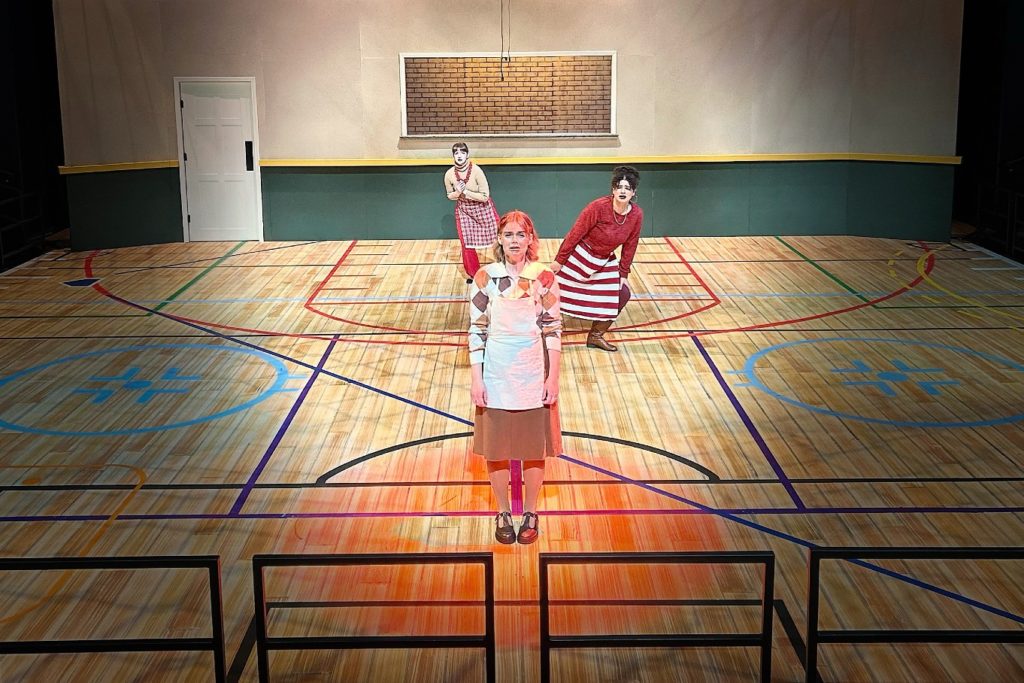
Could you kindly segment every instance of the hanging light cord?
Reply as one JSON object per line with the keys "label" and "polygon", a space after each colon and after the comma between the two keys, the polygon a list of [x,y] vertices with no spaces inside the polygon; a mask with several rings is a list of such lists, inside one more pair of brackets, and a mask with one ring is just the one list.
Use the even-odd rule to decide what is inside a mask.
{"label": "hanging light cord", "polygon": [[[500,29],[501,37],[501,43],[499,63],[499,69],[501,82],[505,80],[504,71],[504,66],[506,62],[510,63],[511,59],[511,0],[499,0]],[[506,13],[507,15],[507,29],[506,26]],[[507,48],[506,45],[506,34],[507,36]]]}

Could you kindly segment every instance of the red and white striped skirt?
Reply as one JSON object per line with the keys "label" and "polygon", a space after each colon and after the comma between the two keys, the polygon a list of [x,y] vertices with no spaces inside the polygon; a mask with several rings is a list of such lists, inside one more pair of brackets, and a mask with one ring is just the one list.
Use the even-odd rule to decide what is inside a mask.
{"label": "red and white striped skirt", "polygon": [[614,253],[605,258],[595,256],[586,245],[580,242],[556,276],[559,287],[561,313],[574,317],[589,320],[615,320],[620,310],[620,298],[621,280],[618,268],[618,261]]}
{"label": "red and white striped skirt", "polygon": [[459,198],[456,203],[455,212],[456,225],[460,240],[465,248],[476,249],[487,248],[493,245],[497,239],[499,217],[492,198],[488,198],[487,202],[479,202],[463,198]]}

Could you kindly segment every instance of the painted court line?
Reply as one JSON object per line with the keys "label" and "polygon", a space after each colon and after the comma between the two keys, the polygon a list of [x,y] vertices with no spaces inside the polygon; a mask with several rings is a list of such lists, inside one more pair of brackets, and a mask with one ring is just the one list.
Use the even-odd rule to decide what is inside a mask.
{"label": "painted court line", "polygon": [[[634,481],[625,476],[563,454],[560,457],[570,462],[614,478],[630,481],[641,488],[702,510],[755,530],[809,549],[820,546],[809,541],[730,513],[723,512],[684,497],[676,495],[653,486]],[[901,581],[996,615],[1024,625],[1024,617],[968,597],[870,563],[862,560],[848,560],[857,565],[886,575]]]}
{"label": "painted court line", "polygon": [[[97,515],[95,520],[103,522],[77,552],[77,556],[86,556],[97,544],[117,519],[124,518],[123,512],[141,489],[149,477],[143,469],[134,466],[112,463],[97,465],[74,464],[70,465],[3,465],[0,469],[7,468],[29,470],[58,470],[65,469],[74,471],[89,470],[101,472],[107,468],[122,468],[128,470],[136,475],[137,481],[109,515]],[[40,598],[13,613],[0,616],[0,624],[11,622],[38,608],[58,593],[71,577],[72,570],[64,570]]]}
{"label": "painted court line", "polygon": [[697,336],[692,336],[693,341],[705,361],[711,370],[723,391],[726,395],[734,409],[740,417],[749,433],[791,498],[795,506],[799,509],[806,507],[800,498],[781,465],[777,460],[751,419],[724,378],[708,352]]}
{"label": "painted court line", "polygon": [[[323,304],[420,303],[438,303],[465,302],[464,298],[453,299],[451,294],[395,297],[389,296],[353,296],[319,297],[318,302]],[[855,296],[846,291],[820,292],[744,292],[718,293],[717,298],[728,299],[791,298],[795,299],[840,298]],[[301,303],[307,301],[306,297],[248,297],[244,298],[202,299],[174,299],[175,303],[181,305],[266,304],[281,303]],[[1009,290],[949,290],[953,292],[921,290],[909,291],[903,294],[903,298],[935,298],[939,299],[956,296],[991,296],[1024,297],[1024,289]],[[15,306],[30,306],[53,305],[86,307],[95,306],[123,306],[120,302],[105,299],[88,301],[77,299],[0,299],[0,305]],[[689,301],[693,300],[712,301],[714,297],[701,293],[646,292],[632,294],[633,300],[656,301]],[[172,301],[161,297],[160,299],[136,299],[136,304],[153,305]],[[881,296],[888,292],[877,290],[865,290],[861,294],[872,297]],[[364,290],[364,287],[352,288],[339,288]],[[1024,280],[1024,276],[1013,279]],[[0,277],[0,287],[4,283]]]}
{"label": "painted court line", "polygon": [[330,356],[337,342],[337,337],[330,342],[316,367],[311,374],[278,430],[275,434],[260,461],[250,476],[231,508],[231,515],[238,514],[251,493],[259,477],[266,467],[305,400],[311,388],[318,377],[323,371],[323,367]]}
{"label": "painted court line", "polygon": [[[568,461],[604,474],[612,478],[627,482],[677,501],[697,508],[743,525],[804,547],[814,547],[810,542],[729,513],[724,513],[674,494],[669,493],[652,486],[635,482],[624,476],[569,457],[563,454],[562,457]],[[862,563],[865,567],[894,576],[898,579],[993,613],[1024,623],[1024,618],[1016,616],[999,609],[901,575],[867,563]],[[305,367],[309,365],[246,342],[164,313],[157,314],[224,339],[255,348],[265,353],[282,357]],[[409,399],[395,395],[377,388],[324,371],[323,373],[383,395],[388,395],[408,404],[419,405]],[[924,277],[934,263],[934,256],[925,254],[919,261],[919,279]],[[107,291],[97,283],[94,288],[106,295],[133,307],[146,310],[144,307],[117,296]],[[464,424],[471,424],[469,421],[449,415],[435,408],[419,406],[436,414],[443,415]],[[897,290],[891,296],[899,295]],[[412,513],[422,516],[423,513]]]}
{"label": "painted court line", "polygon": [[190,288],[215,268],[222,263],[245,244],[245,241],[240,241],[230,250],[211,264],[176,291],[154,309],[155,312],[160,310]]}
{"label": "painted court line", "polygon": [[[1001,514],[1018,515],[1024,512],[1024,507],[991,508],[933,507],[857,508],[842,507],[828,508],[720,508],[706,507],[706,509],[688,508],[556,509],[543,511],[543,515],[563,517],[615,515],[659,516],[716,516],[745,515],[793,516],[856,515],[877,516],[915,514]],[[130,521],[175,520],[289,519],[324,519],[369,518],[382,519],[418,517],[487,518],[495,516],[494,510],[472,510],[357,511],[264,512],[260,513],[151,513],[120,514],[117,519]],[[64,522],[105,521],[108,516],[92,514],[54,514],[50,515],[16,515],[0,517],[0,522]],[[636,480],[618,479],[610,484],[655,486],[649,482]],[[328,484],[321,488],[343,488],[350,485]],[[256,489],[272,488],[265,485],[256,485]],[[489,486],[489,482],[477,482],[479,486]],[[665,490],[665,495],[674,495]]]}
{"label": "painted court line", "polygon": [[779,236],[775,236],[775,239],[801,258],[844,289],[858,298],[862,301],[869,301],[861,293],[848,285],[839,278],[823,267],[802,253]]}

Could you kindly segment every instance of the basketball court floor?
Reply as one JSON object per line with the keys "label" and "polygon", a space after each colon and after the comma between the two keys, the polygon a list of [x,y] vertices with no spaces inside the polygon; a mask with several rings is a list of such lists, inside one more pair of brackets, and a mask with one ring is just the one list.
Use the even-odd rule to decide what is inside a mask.
{"label": "basketball court floor", "polygon": [[[549,464],[540,505],[541,538],[531,547],[493,542],[494,506],[483,463],[469,451],[473,412],[469,396],[466,289],[455,241],[393,241],[192,243],[46,255],[0,277],[0,555],[6,557],[219,556],[228,680],[257,680],[252,557],[265,554],[493,552],[497,680],[536,681],[540,678],[540,553],[764,551],[775,553],[771,680],[803,681],[808,617],[808,553],[813,547],[1016,548],[1024,543],[1024,268],[964,243],[941,244],[853,237],[643,238],[630,280],[635,297],[609,334],[619,353],[587,349],[583,323],[565,318],[560,404],[565,452]],[[471,565],[347,566],[266,569],[269,629],[279,636],[480,634],[485,625],[483,572]],[[745,565],[555,565],[548,577],[552,634],[747,633],[759,629],[763,569]],[[0,571],[0,640],[208,637],[211,617],[206,575],[191,569]],[[1024,631],[1024,560],[867,559],[822,563],[820,628]],[[822,681],[1024,681],[1022,644],[820,644],[816,669]],[[551,651],[552,681],[747,681],[760,676],[757,648],[600,648]],[[273,651],[268,658],[273,681],[474,681],[486,678],[483,649],[376,649]],[[0,681],[213,680],[213,658],[204,652],[0,655]],[[559,243],[545,239],[540,257],[550,261]]]}

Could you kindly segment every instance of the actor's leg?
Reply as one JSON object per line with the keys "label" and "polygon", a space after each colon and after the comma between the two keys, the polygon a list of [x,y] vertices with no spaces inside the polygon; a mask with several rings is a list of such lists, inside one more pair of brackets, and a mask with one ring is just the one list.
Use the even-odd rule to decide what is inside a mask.
{"label": "actor's leg", "polygon": [[530,544],[537,540],[539,533],[539,519],[536,512],[539,493],[544,480],[545,460],[523,461],[523,466],[526,491],[524,503],[524,514],[517,538],[518,542],[522,544]]}
{"label": "actor's leg", "polygon": [[462,262],[468,276],[471,280],[475,276],[480,267],[479,258],[475,249],[471,249],[464,246],[462,248]]}
{"label": "actor's leg", "polygon": [[487,461],[488,477],[498,504],[498,508],[499,512],[511,512],[509,497],[510,473],[509,461],[505,461]]}
{"label": "actor's leg", "polygon": [[588,335],[586,346],[592,348],[598,348],[605,351],[612,352],[616,352],[618,347],[604,339],[604,335],[615,321],[607,320],[593,322]]}
{"label": "actor's leg", "polygon": [[539,493],[543,483],[545,470],[545,459],[526,461],[522,463],[526,490],[524,502],[524,510],[528,512],[536,512]]}
{"label": "actor's leg", "polygon": [[497,502],[499,511],[495,519],[495,539],[504,544],[515,543],[516,535],[512,522],[509,498],[509,490],[510,476],[509,461],[487,461],[488,477]]}

